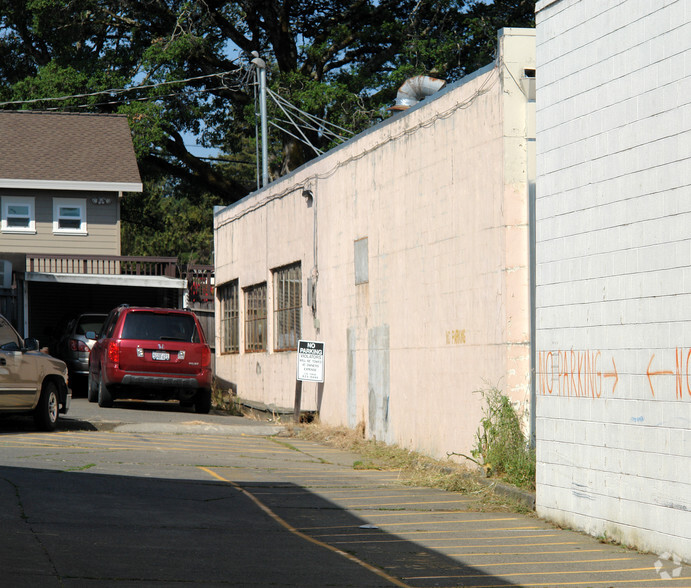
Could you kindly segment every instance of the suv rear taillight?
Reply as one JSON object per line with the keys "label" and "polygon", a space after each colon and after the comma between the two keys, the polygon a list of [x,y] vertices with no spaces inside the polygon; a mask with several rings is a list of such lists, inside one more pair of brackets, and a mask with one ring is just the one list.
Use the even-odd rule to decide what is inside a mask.
{"label": "suv rear taillight", "polygon": [[204,346],[203,350],[202,351],[201,363],[202,367],[209,367],[211,363],[211,354],[210,349],[208,346]]}
{"label": "suv rear taillight", "polygon": [[120,352],[120,347],[118,342],[114,341],[110,341],[107,348],[107,360],[115,364],[119,364]]}
{"label": "suv rear taillight", "polygon": [[69,339],[69,347],[71,351],[85,352],[89,352],[90,350],[87,344],[80,340],[76,339]]}

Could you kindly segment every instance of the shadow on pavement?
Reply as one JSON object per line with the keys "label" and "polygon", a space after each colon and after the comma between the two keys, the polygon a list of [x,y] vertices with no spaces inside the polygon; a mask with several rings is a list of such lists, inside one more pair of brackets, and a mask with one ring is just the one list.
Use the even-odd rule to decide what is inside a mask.
{"label": "shadow on pavement", "polygon": [[[379,529],[361,528],[366,523],[343,509],[301,487],[288,483],[250,483],[187,479],[158,479],[0,466],[0,526],[0,567],[3,571],[3,586],[129,586],[136,585],[175,586],[361,586],[435,586],[441,581],[432,576],[454,577],[441,583],[468,586],[507,586],[512,584]],[[357,563],[359,559],[382,571],[378,574]],[[333,547],[329,548],[306,539],[301,533]],[[258,495],[264,509],[250,497]]]}
{"label": "shadow on pavement", "polygon": [[[48,435],[54,434],[50,432],[43,432],[38,430],[31,415],[21,414],[0,414],[0,435],[9,434],[33,432]],[[56,431],[96,431],[99,429],[88,421],[80,419],[73,419],[60,415]]]}

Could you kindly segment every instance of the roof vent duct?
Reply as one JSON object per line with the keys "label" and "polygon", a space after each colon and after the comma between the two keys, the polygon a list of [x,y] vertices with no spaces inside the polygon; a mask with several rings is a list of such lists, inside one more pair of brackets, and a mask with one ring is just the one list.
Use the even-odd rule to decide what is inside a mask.
{"label": "roof vent duct", "polygon": [[403,83],[400,87],[397,94],[395,105],[388,110],[397,111],[405,110],[415,105],[425,98],[437,92],[446,86],[446,81],[428,76],[419,75],[410,78]]}

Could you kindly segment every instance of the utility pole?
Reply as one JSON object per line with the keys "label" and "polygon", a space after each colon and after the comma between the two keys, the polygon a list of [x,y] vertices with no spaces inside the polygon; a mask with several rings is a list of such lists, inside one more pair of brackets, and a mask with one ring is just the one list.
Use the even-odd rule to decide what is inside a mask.
{"label": "utility pole", "polygon": [[260,58],[258,52],[253,51],[254,58],[251,63],[255,65],[259,73],[260,103],[261,134],[262,154],[261,158],[262,162],[262,188],[268,184],[268,130],[266,100],[266,64],[264,60]]}

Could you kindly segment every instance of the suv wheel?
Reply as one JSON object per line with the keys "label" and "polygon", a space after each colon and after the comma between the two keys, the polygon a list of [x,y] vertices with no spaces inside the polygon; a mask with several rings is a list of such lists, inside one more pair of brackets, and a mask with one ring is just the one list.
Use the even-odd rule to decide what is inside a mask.
{"label": "suv wheel", "polygon": [[39,401],[34,413],[34,419],[38,428],[45,431],[53,431],[56,427],[59,416],[59,400],[57,387],[54,382],[47,382],[43,387]]}
{"label": "suv wheel", "polygon": [[209,414],[211,407],[211,390],[207,389],[201,389],[196,392],[194,403],[195,412],[199,414]]}
{"label": "suv wheel", "polygon": [[93,403],[97,402],[98,398],[98,390],[93,380],[91,373],[89,373],[87,380],[87,397],[88,401]]}
{"label": "suv wheel", "polygon": [[103,380],[103,376],[102,373],[99,381],[98,396],[97,398],[99,407],[113,407],[113,400],[112,395],[110,391],[107,387]]}

